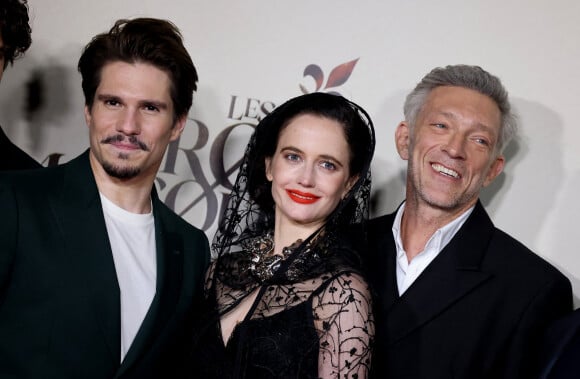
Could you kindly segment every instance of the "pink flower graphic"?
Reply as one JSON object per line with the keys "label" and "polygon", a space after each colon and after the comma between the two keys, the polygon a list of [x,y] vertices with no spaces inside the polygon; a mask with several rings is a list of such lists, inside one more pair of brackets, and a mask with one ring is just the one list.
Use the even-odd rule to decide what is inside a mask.
{"label": "pink flower graphic", "polygon": [[311,77],[317,85],[314,91],[310,91],[302,84],[299,85],[301,91],[305,94],[312,92],[317,92],[323,90],[329,93],[340,94],[334,90],[329,90],[343,85],[349,78],[359,58],[357,58],[351,61],[343,63],[333,68],[327,78],[326,83],[323,88],[325,76],[324,78],[324,73],[320,67],[315,64],[311,64],[306,67],[303,74],[303,77]]}

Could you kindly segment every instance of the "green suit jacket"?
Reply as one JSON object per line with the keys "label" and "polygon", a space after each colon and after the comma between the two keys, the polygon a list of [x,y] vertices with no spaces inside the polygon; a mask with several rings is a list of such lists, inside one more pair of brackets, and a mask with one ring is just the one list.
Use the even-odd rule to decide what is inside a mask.
{"label": "green suit jacket", "polygon": [[96,184],[89,164],[88,151],[68,163],[48,169],[0,174],[0,378],[128,378],[169,377],[179,365],[187,351],[192,313],[202,293],[204,272],[209,261],[208,241],[204,233],[187,223],[161,202],[153,189],[152,197],[157,249],[157,288],[151,306],[131,347],[121,364],[120,359],[120,295],[112,253]]}

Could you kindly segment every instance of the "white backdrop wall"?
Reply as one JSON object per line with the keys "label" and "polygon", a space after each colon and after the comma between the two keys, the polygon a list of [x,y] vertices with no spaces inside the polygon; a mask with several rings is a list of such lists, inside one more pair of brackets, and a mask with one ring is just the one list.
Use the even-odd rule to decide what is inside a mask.
{"label": "white backdrop wall", "polygon": [[[108,30],[116,19],[149,16],[170,19],[180,28],[201,78],[185,134],[167,155],[157,182],[161,197],[192,224],[205,229],[211,239],[222,200],[235,176],[235,166],[254,124],[278,104],[305,91],[336,91],[365,107],[376,122],[378,146],[373,166],[375,202],[374,215],[390,212],[404,199],[404,164],[394,150],[393,132],[401,119],[404,98],[422,76],[436,66],[461,63],[479,65],[502,79],[521,118],[521,136],[506,151],[508,162],[504,173],[481,196],[496,224],[561,269],[573,282],[577,306],[580,293],[580,255],[578,239],[580,168],[578,113],[580,102],[580,4],[577,0],[506,0],[462,1],[442,0],[382,1],[296,0],[292,1],[160,0],[91,1],[85,0],[29,0],[34,43],[25,57],[6,72],[0,87],[0,122],[8,135],[31,155],[46,164],[49,154],[62,154],[58,162],[65,162],[88,148],[87,130],[83,118],[83,97],[76,65],[83,46],[96,34]],[[32,87],[40,91],[39,105],[27,111]],[[317,65],[321,82],[308,75]],[[332,70],[342,64],[342,72]]]}

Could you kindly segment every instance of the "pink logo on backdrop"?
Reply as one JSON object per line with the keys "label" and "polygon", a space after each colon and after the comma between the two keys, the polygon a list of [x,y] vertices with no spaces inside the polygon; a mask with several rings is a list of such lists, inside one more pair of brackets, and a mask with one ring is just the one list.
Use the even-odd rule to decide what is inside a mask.
{"label": "pink logo on backdrop", "polygon": [[321,67],[315,64],[311,64],[306,67],[303,74],[305,78],[309,77],[313,79],[316,87],[312,90],[309,90],[304,84],[300,84],[299,87],[304,94],[315,92],[325,92],[329,93],[340,94],[337,90],[337,87],[342,86],[350,77],[359,58],[340,64],[332,69],[327,78],[325,75]]}

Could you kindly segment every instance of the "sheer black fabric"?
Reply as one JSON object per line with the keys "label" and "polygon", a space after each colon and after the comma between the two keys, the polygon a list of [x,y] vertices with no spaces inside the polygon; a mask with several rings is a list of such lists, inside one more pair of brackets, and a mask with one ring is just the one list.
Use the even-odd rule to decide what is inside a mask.
{"label": "sheer black fabric", "polygon": [[[266,253],[271,249],[274,218],[273,207],[267,207],[259,200],[260,190],[249,185],[261,168],[255,168],[263,158],[261,154],[268,139],[263,136],[272,125],[280,121],[276,109],[259,124],[247,147],[235,185],[212,245],[215,258],[207,274],[205,308],[210,310],[198,323],[195,335],[193,354],[189,363],[193,376],[208,378],[363,378],[367,376],[370,365],[374,328],[370,291],[359,269],[358,246],[363,246],[364,231],[360,228],[367,217],[370,193],[370,164],[374,149],[374,130],[370,119],[363,109],[343,98],[339,98],[358,113],[368,134],[368,142],[358,180],[321,228],[303,241],[299,240],[291,246],[285,248],[283,257],[272,257]],[[236,326],[227,343],[223,342],[219,319],[237,306],[246,298],[251,300],[251,307],[245,318]]]}

